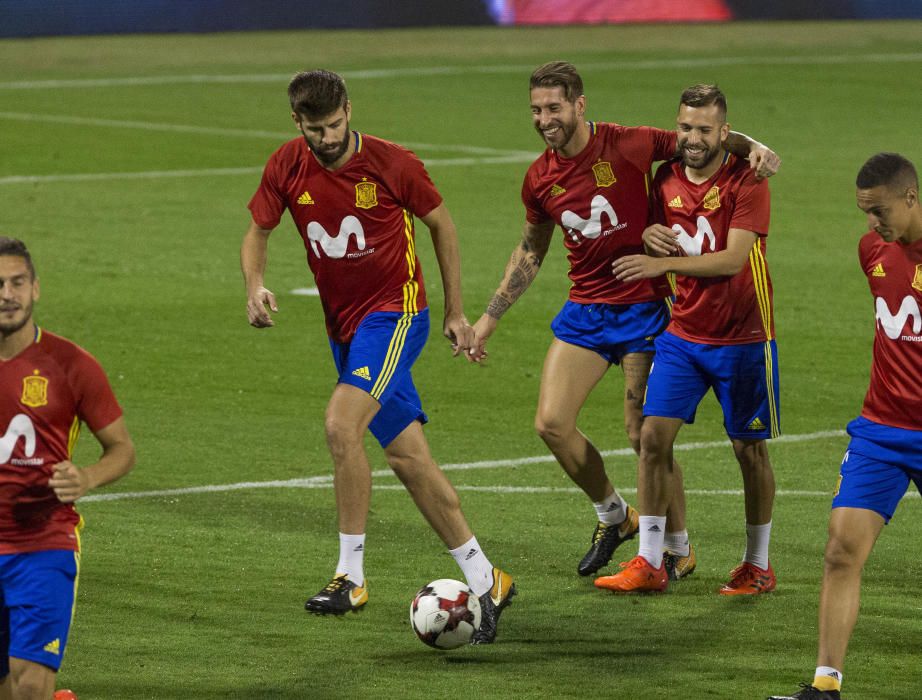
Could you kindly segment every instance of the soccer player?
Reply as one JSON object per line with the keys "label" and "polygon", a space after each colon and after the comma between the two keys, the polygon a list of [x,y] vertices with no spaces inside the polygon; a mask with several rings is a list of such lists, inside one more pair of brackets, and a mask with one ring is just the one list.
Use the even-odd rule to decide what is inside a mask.
{"label": "soccer player", "polygon": [[[134,465],[135,451],[118,404],[103,371],[95,359],[75,344],[36,326],[32,307],[39,297],[39,284],[29,251],[20,240],[0,236],[0,428],[5,432],[0,439],[0,698],[46,700],[51,697],[65,650],[75,603],[81,549],[80,538],[82,520],[73,503],[89,491],[124,476]],[[83,421],[103,448],[98,462],[79,469],[70,460]],[[74,697],[67,691],[59,691],[61,697]]]}
{"label": "soccer player", "polygon": [[[481,318],[475,324],[478,356],[504,314],[533,282],[548,251],[556,224],[562,228],[570,266],[570,297],[552,323],[553,338],[544,363],[535,422],[536,429],[568,475],[593,503],[597,519],[590,548],[576,568],[580,575],[588,576],[607,564],[616,548],[637,533],[637,513],[615,490],[606,473],[600,452],[577,427],[577,417],[588,396],[612,364],[620,364],[625,378],[624,415],[627,434],[634,451],[639,450],[643,395],[653,356],[653,340],[668,324],[671,289],[665,275],[626,283],[612,277],[610,263],[619,257],[643,251],[641,236],[649,220],[649,174],[653,162],[675,156],[677,139],[673,131],[585,121],[586,99],[581,78],[572,63],[552,62],[536,68],[529,81],[533,124],[548,148],[528,169],[521,192],[527,218],[522,239],[513,252],[500,285]],[[675,464],[668,535],[664,538],[670,574],[677,578],[692,572],[696,562],[685,528],[685,508],[680,469]],[[728,134],[727,148],[749,157],[759,176],[774,174],[780,161],[772,151],[740,134]]]}
{"label": "soccer player", "polygon": [[846,426],[851,439],[841,465],[838,486],[832,504],[819,610],[819,646],[814,680],[792,695],[772,696],[772,700],[839,700],[846,649],[858,615],[862,569],[884,525],[889,522],[910,481],[922,492],[922,212],[917,171],[909,160],[895,153],[877,153],[866,162],[857,175],[856,205],[866,214],[870,230],[861,238],[858,248],[859,263],[866,276],[875,307],[875,326],[870,383],[860,415]]}
{"label": "soccer player", "polygon": [[492,643],[500,614],[517,590],[510,576],[490,563],[467,524],[454,489],[432,457],[421,426],[427,421],[410,372],[428,336],[429,315],[420,267],[415,251],[415,214],[430,230],[445,292],[444,334],[451,340],[456,353],[469,351],[475,338],[462,310],[457,232],[448,211],[421,162],[411,152],[395,144],[350,129],[351,106],[342,77],[332,72],[320,70],[296,74],[288,86],[291,114],[300,136],[279,148],[268,160],[260,186],[248,205],[253,218],[242,244],[241,263],[246,286],[248,321],[258,329],[274,325],[267,309],[277,311],[276,297],[263,285],[268,238],[287,208],[303,241],[321,298],[338,381],[326,409],[325,431],[334,466],[334,486],[339,520],[340,556],[331,582],[305,603],[306,610],[321,614],[341,614],[361,608],[368,600],[363,560],[371,484],[370,467],[362,440],[368,429],[383,447],[389,465],[407,488],[421,512],[454,556],[484,610],[473,643]]}
{"label": "soccer player", "polygon": [[653,185],[655,223],[646,229],[642,237],[649,255],[627,255],[611,266],[616,279],[630,283],[675,272],[677,289],[670,325],[655,341],[656,357],[647,385],[638,474],[640,553],[616,575],[596,579],[596,586],[622,592],[666,590],[668,577],[662,562],[663,532],[669,500],[673,445],[682,424],[693,422],[700,399],[712,388],[723,410],[724,424],[744,479],[747,544],[743,560],[719,592],[724,595],[754,595],[774,590],[776,583],[768,556],[774,488],[774,478],[765,440],[779,435],[778,373],[772,305],[772,287],[765,256],[770,213],[768,183],[755,177],[747,163],[721,146],[728,132],[725,95],[714,85],[696,85],[682,93],[677,120],[677,134],[680,157],[659,167]]}

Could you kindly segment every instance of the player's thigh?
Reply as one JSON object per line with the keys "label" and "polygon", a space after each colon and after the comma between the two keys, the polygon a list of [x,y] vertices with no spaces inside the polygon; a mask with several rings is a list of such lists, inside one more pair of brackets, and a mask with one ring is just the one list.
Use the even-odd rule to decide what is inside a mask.
{"label": "player's thigh", "polygon": [[78,556],[76,552],[67,550],[44,550],[30,553],[0,556],[0,578],[2,585],[4,604],[8,617],[8,638],[7,653],[10,658],[11,674],[16,678],[15,660],[30,662],[54,670],[59,669],[68,640],[77,586]]}
{"label": "player's thigh", "polygon": [[568,343],[555,338],[552,342],[545,359],[541,381],[536,421],[540,424],[549,424],[570,426],[575,425],[577,416],[592,389],[596,386],[608,370],[609,362],[595,351]]}
{"label": "player's thigh", "polygon": [[624,378],[625,415],[630,414],[642,419],[643,402],[650,370],[654,359],[654,352],[632,352],[624,356],[621,361],[621,366]]}
{"label": "player's thigh", "polygon": [[51,698],[54,691],[57,671],[44,665],[33,661],[12,657],[10,657],[11,698],[20,697],[32,697]]}
{"label": "player's thigh", "polygon": [[827,563],[843,565],[859,569],[863,566],[871,551],[885,524],[885,519],[877,512],[863,508],[841,507],[834,507],[830,515],[829,526],[829,535],[825,556]]}

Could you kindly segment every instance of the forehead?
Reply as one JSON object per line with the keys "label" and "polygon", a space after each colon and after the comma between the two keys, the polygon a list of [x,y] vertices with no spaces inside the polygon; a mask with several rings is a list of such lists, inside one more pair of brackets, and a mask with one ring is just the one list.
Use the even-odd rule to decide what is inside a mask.
{"label": "forehead", "polygon": [[9,255],[0,255],[0,278],[7,279],[24,275],[29,277],[30,273],[26,260],[19,256]]}
{"label": "forehead", "polygon": [[299,122],[306,127],[322,126],[326,126],[343,119],[347,118],[346,107],[342,106],[329,114],[319,118],[311,119],[306,115],[299,113],[297,114]]}
{"label": "forehead", "polygon": [[723,123],[723,117],[719,106],[715,104],[699,107],[695,107],[683,104],[680,106],[677,118],[677,123],[695,126],[719,125]]}
{"label": "forehead", "polygon": [[897,189],[883,185],[879,185],[871,188],[856,188],[856,200],[858,207],[865,211],[890,205],[896,200],[900,199],[902,195]]}
{"label": "forehead", "polygon": [[567,103],[564,87],[559,86],[551,87],[535,87],[530,90],[530,96],[531,104],[537,106],[545,106],[553,104]]}

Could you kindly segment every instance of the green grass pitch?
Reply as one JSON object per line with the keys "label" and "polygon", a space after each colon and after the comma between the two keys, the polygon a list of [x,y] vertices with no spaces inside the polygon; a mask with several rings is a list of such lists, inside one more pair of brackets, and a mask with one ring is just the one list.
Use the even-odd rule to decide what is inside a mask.
{"label": "green grass pitch", "polygon": [[[593,526],[592,508],[551,461],[518,461],[548,454],[531,427],[550,319],[566,297],[565,259],[559,241],[533,287],[503,320],[483,368],[454,360],[439,334],[442,294],[426,228],[418,243],[433,308],[433,336],[414,373],[432,422],[426,430],[437,459],[449,465],[473,528],[492,559],[517,577],[521,594],[503,618],[497,645],[439,654],[417,642],[408,625],[408,604],[419,585],[460,573],[392,476],[376,476],[366,558],[372,600],[362,614],[334,620],[307,616],[302,602],[330,577],[337,553],[335,509],[329,483],[174,493],[82,503],[87,523],[77,612],[59,686],[74,688],[82,700],[136,698],[763,698],[809,678],[815,662],[815,622],[829,502],[846,438],[839,431],[859,411],[868,376],[874,310],[855,253],[866,223],[854,203],[854,176],[864,159],[881,149],[903,152],[920,166],[922,23],[835,23],[602,28],[431,30],[9,40],[0,44],[0,232],[27,240],[43,283],[37,321],[89,348],[108,370],[138,447],[138,467],[108,494],[324,477],[331,472],[322,434],[323,408],[335,379],[317,298],[290,294],[312,284],[300,242],[287,218],[271,239],[267,280],[281,304],[275,329],[258,331],[247,326],[237,250],[248,221],[247,205],[267,156],[294,132],[285,98],[286,77],[301,68],[326,67],[345,73],[354,104],[353,128],[412,146],[426,162],[460,229],[467,317],[477,319],[497,284],[524,221],[518,193],[527,163],[541,149],[528,112],[527,75],[539,63],[563,57],[582,69],[591,119],[672,127],[680,90],[695,82],[718,82],[729,97],[731,126],[769,143],[785,160],[772,186],[774,212],[767,254],[773,279],[782,382],[782,427],[791,440],[770,446],[779,486],[771,548],[779,589],[759,600],[724,600],[715,594],[745,546],[741,482],[711,397],[679,441],[706,444],[679,453],[686,470],[689,530],[699,553],[699,571],[661,597],[617,597],[600,593],[574,573]],[[920,500],[905,500],[866,567],[862,611],[844,668],[847,698],[883,700],[922,697],[917,544]],[[625,448],[617,369],[597,389],[580,417],[582,429],[605,451]],[[636,460],[617,452],[606,460],[611,478],[633,500]],[[84,435],[75,461],[94,459],[94,440]],[[374,469],[386,468],[379,450],[369,443]],[[514,463],[471,470],[471,463],[502,460]]]}

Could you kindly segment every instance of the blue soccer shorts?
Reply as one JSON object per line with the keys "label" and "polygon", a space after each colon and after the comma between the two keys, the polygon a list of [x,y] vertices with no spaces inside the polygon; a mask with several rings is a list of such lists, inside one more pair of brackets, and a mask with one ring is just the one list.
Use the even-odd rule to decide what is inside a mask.
{"label": "blue soccer shorts", "polygon": [[709,388],[713,390],[723,410],[725,431],[730,438],[743,440],[764,439],[780,436],[779,374],[776,341],[722,346],[691,342],[666,332],[656,339],[654,360],[648,380],[643,415],[678,418],[693,424],[698,406]]}
{"label": "blue soccer shorts", "polygon": [[9,674],[9,656],[41,664],[57,671],[62,661],[73,615],[78,579],[79,553],[71,550],[44,550],[27,553],[0,555],[0,678]]}
{"label": "blue soccer shorts", "polygon": [[922,493],[922,431],[909,430],[880,424],[859,416],[846,427],[851,439],[840,468],[839,484],[832,503],[833,508],[845,507],[860,508],[877,512],[889,523],[899,502],[906,493],[911,480]]}
{"label": "blue soccer shorts", "polygon": [[666,300],[628,304],[584,304],[568,300],[552,322],[551,327],[555,337],[564,342],[594,351],[612,364],[619,364],[625,355],[637,352],[654,352],[654,340],[668,325],[670,318],[670,308]]}
{"label": "blue soccer shorts", "polygon": [[414,314],[395,312],[373,312],[363,319],[351,341],[347,343],[330,342],[334,360],[339,375],[338,382],[354,386],[366,392],[380,403],[381,407],[369,425],[369,429],[382,447],[386,447],[409,425],[416,420],[424,424],[429,421],[421,406],[421,401],[412,379],[411,368],[423,349],[429,334],[429,319],[428,308]]}

